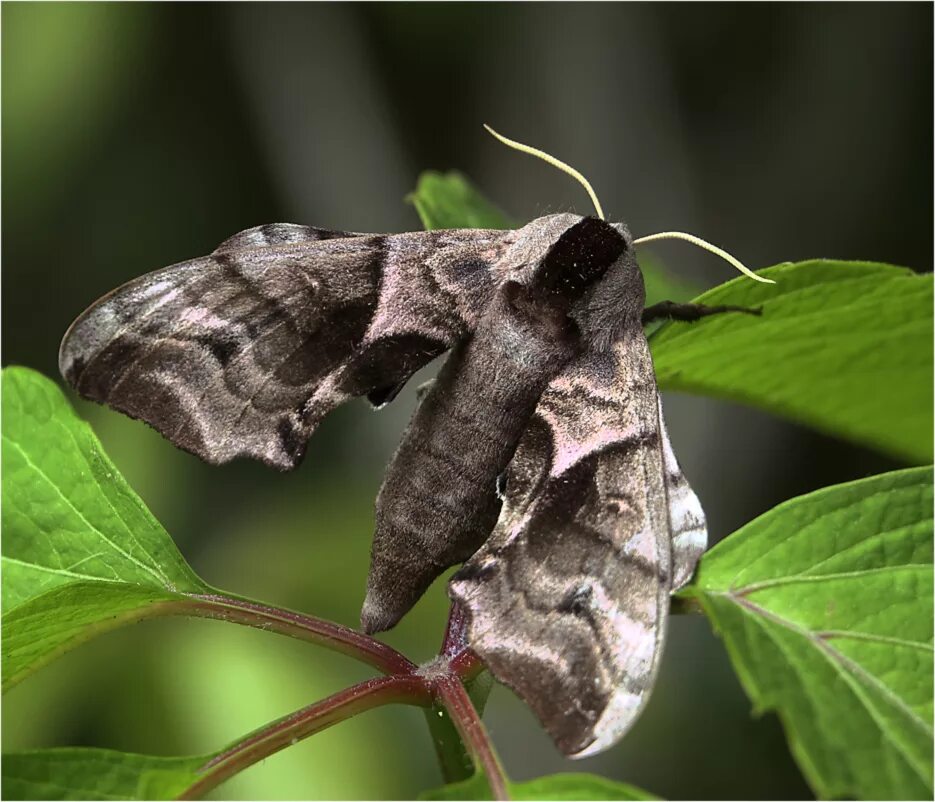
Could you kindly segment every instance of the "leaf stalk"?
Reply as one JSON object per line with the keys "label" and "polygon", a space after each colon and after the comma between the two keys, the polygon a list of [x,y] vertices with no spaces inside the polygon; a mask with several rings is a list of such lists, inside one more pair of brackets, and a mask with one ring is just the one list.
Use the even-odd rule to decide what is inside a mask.
{"label": "leaf stalk", "polygon": [[387,675],[406,676],[414,674],[417,669],[417,665],[391,647],[369,636],[333,622],[283,609],[269,606],[237,597],[219,594],[186,594],[188,601],[182,603],[186,612],[199,617],[219,619],[267,630],[306,641],[352,657],[373,667]]}
{"label": "leaf stalk", "polygon": [[355,685],[260,728],[218,754],[201,768],[202,776],[179,795],[178,799],[197,799],[237,773],[281,750],[332,725],[365,711],[391,703],[401,703],[419,706],[431,705],[432,698],[426,683],[417,676],[392,676],[372,679]]}
{"label": "leaf stalk", "polygon": [[449,675],[436,680],[434,688],[438,699],[447,709],[464,745],[474,764],[485,775],[493,800],[509,800],[507,779],[484,726],[461,681],[457,676]]}

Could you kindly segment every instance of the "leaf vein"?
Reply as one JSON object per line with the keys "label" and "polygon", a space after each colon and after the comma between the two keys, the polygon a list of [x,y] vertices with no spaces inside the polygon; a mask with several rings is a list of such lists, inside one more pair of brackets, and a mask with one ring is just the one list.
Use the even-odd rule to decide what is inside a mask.
{"label": "leaf vein", "polygon": [[88,559],[102,555],[104,553],[99,553],[85,558],[66,568],[59,568],[43,565],[36,563],[31,563],[6,555],[2,556],[4,561],[21,565],[28,568],[50,573],[63,575],[82,580],[99,581],[115,583],[126,583],[118,577],[111,579],[106,578],[95,575],[76,573],[70,570]]}
{"label": "leaf vein", "polygon": [[819,575],[794,575],[776,578],[748,585],[740,588],[732,587],[729,592],[730,595],[745,596],[759,591],[787,585],[802,584],[808,584],[842,579],[859,578],[893,572],[916,571],[921,571],[927,574],[931,573],[931,564],[919,563],[912,563],[904,565],[889,566]]}
{"label": "leaf vein", "polygon": [[174,589],[159,573],[124,550],[113,541],[108,538],[106,534],[91,523],[73,503],[70,499],[66,497],[56,483],[37,465],[31,460],[27,452],[15,441],[3,433],[2,438],[11,444],[21,455],[29,467],[33,470],[50,486],[61,499],[78,517],[85,524],[115,551],[151,575],[162,585],[170,590]]}
{"label": "leaf vein", "polygon": [[[815,641],[818,650],[841,678],[873,721],[878,725],[880,733],[893,747],[896,752],[919,777],[927,788],[932,786],[926,767],[917,766],[914,760],[878,718],[878,712],[855,687],[856,679],[855,675],[859,675],[868,683],[875,686],[886,697],[931,739],[932,730],[888,688],[875,677],[825,642]],[[739,606],[748,608],[748,614],[772,640],[786,657],[789,665],[800,675],[797,665],[789,656],[788,651],[769,632],[766,621],[770,621],[808,640],[814,640],[809,632],[743,598],[739,598],[735,600]],[[799,682],[804,692],[807,693],[808,683],[803,680]],[[844,668],[849,668],[854,675],[849,674]]]}
{"label": "leaf vein", "polygon": [[928,736],[932,737],[932,728],[925,723],[917,713],[907,706],[904,701],[876,677],[854,661],[833,647],[828,642],[816,637],[815,633],[756,604],[745,598],[736,597],[730,594],[723,594],[748,610],[750,614],[758,615],[790,630],[815,644],[815,646],[836,659],[842,665],[838,666],[840,672],[845,665],[855,674],[860,676],[867,682],[877,687],[879,691],[917,727]]}
{"label": "leaf vein", "polygon": [[[55,416],[54,421],[69,434],[77,450],[88,467],[90,474],[104,499],[116,518],[122,525],[127,534],[133,541],[137,547],[147,558],[151,567],[167,589],[174,590],[174,585],[163,571],[154,557],[141,543],[126,521],[113,504],[96,474],[88,457],[71,428],[67,427],[59,418]],[[142,567],[143,563],[137,562]]]}

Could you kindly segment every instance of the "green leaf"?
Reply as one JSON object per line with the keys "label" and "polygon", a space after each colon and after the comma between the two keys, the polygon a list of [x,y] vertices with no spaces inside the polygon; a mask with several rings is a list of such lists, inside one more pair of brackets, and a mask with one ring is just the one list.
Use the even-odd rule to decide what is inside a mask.
{"label": "green leaf", "polygon": [[762,306],[762,317],[734,314],[711,317],[690,325],[679,323],[665,325],[650,339],[660,388],[709,395],[750,404],[824,431],[917,463],[932,461],[933,427],[933,377],[932,274],[919,275],[907,269],[880,264],[854,262],[812,261],[775,266],[759,272],[777,281],[771,286],[740,277],[699,296],[698,303]]}
{"label": "green leaf", "polygon": [[90,799],[123,800],[174,799],[198,779],[198,770],[211,756],[185,757],[160,757],[91,748],[59,748],[18,753],[4,754],[2,762],[2,796],[6,799],[29,800],[85,800]]}
{"label": "green leaf", "polygon": [[464,176],[456,172],[440,173],[428,170],[420,175],[416,190],[406,198],[413,203],[426,230],[462,228],[507,229],[515,227],[509,218],[479,193]]}
{"label": "green leaf", "polygon": [[794,756],[816,793],[823,798],[932,799],[933,713],[933,675],[932,468],[899,471],[824,489],[779,505],[715,546],[701,561],[697,579],[683,594],[696,598],[725,642],[734,666],[757,711],[776,710],[782,721]]}
{"label": "green leaf", "polygon": [[639,263],[644,279],[646,295],[645,306],[650,306],[664,300],[679,302],[686,302],[698,294],[700,288],[696,285],[685,281],[673,275],[656,259],[641,253],[639,257]]}
{"label": "green leaf", "polygon": [[57,386],[39,373],[15,366],[2,371],[3,680],[6,688],[45,662],[98,631],[167,611],[167,604],[180,599],[184,593],[209,590],[191,570],[166,533],[108,459],[89,426],[78,418]]}
{"label": "green leaf", "polygon": [[[3,614],[2,632],[3,684],[4,691],[68,650],[103,632],[147,618],[178,613],[183,609],[177,605],[186,598],[179,594],[161,593],[153,589],[118,583],[77,583],[57,588]],[[4,564],[4,580],[9,572],[8,566]]]}
{"label": "green leaf", "polygon": [[[510,798],[520,800],[653,800],[659,798],[633,786],[612,781],[599,776],[585,773],[564,773],[541,777],[527,782],[509,783]],[[470,779],[440,787],[423,793],[419,798],[429,800],[462,800],[489,799],[489,788],[482,776],[476,774]]]}

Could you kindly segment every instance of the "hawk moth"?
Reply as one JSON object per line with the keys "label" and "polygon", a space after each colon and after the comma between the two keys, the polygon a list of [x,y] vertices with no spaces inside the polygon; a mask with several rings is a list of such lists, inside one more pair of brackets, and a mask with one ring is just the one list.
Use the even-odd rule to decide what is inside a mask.
{"label": "hawk moth", "polygon": [[298,466],[314,428],[328,412],[350,398],[365,396],[377,407],[390,402],[418,368],[453,348],[435,384],[423,394],[377,499],[375,539],[362,624],[370,632],[392,627],[440,573],[463,561],[448,590],[468,619],[468,642],[496,676],[528,702],[562,751],[577,757],[608,747],[629,727],[646,701],[659,663],[670,593],[688,580],[707,541],[703,511],[679,469],[667,436],[643,325],[660,317],[690,319],[733,309],[667,303],[644,309],[645,290],[628,228],[591,217],[559,214],[541,217],[516,230],[456,230],[385,235],[333,231],[292,224],[274,224],[248,229],[223,242],[210,256],[173,265],[133,280],[98,300],[73,323],[62,341],[59,370],[79,394],[147,422],[178,446],[215,465],[246,455],[282,470]]}
{"label": "hawk moth", "polygon": [[470,338],[456,347],[431,389],[424,395],[392,461],[377,500],[373,556],[362,620],[365,631],[379,631],[393,626],[443,570],[468,558],[488,538],[500,511],[500,499],[495,492],[497,479],[505,470],[547,384],[587,346],[579,324],[571,315],[586,291],[615,263],[626,247],[625,237],[601,220],[558,216],[539,221],[540,234],[555,240],[520,284],[520,274],[501,283]]}

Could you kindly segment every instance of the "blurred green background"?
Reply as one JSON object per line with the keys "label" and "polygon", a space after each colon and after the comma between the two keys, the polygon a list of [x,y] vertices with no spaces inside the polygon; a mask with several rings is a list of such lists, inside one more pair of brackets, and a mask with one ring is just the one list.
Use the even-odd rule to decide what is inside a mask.
{"label": "blurred green background", "polygon": [[[2,362],[28,365],[57,378],[57,346],[69,322],[97,296],[146,271],[207,252],[238,229],[277,220],[368,232],[418,229],[417,215],[402,201],[422,169],[461,169],[518,221],[559,210],[589,211],[586,197],[568,178],[496,144],[480,127],[482,122],[566,159],[591,178],[611,219],[625,219],[637,235],[673,228],[692,231],[726,247],[754,267],[810,257],[860,258],[932,269],[932,5],[923,4],[643,5],[613,4],[151,5],[47,3],[2,6],[3,218]],[[359,401],[334,413],[316,434],[302,469],[285,476],[246,462],[213,469],[176,450],[146,427],[84,402],[78,403],[114,459],[204,579],[224,589],[355,625],[364,590],[374,498],[387,460],[412,409],[417,378],[395,403],[377,415]],[[73,744],[166,754],[208,752],[256,726],[367,676],[354,662],[288,640],[215,622],[156,620],[87,643],[13,690],[3,704],[3,749]],[[485,717],[510,776],[521,780],[552,771],[589,770],[627,781],[669,798],[804,798],[810,795],[791,759],[774,716],[755,719],[721,648],[701,618],[675,620],[651,706],[630,735],[609,753],[579,763],[561,759],[526,709],[504,689],[495,689]],[[742,408],[696,398],[666,397],[669,429],[684,469],[705,505],[714,540],[792,494],[895,467],[896,463]],[[266,761],[220,789],[218,798],[408,798],[440,780],[420,711],[391,707],[342,724]],[[418,660],[430,658],[442,636],[447,600],[439,582],[387,640]],[[725,264],[678,244],[657,251],[676,275],[703,288],[733,277]]]}

